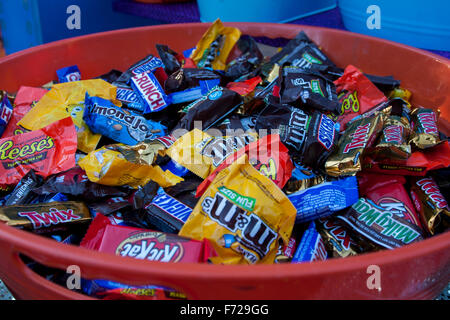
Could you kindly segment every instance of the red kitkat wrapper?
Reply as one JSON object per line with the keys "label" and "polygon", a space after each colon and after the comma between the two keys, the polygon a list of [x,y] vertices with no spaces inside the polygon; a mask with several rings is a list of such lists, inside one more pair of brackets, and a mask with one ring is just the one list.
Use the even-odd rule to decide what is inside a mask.
{"label": "red kitkat wrapper", "polygon": [[412,153],[408,160],[404,161],[392,159],[387,159],[378,161],[368,156],[364,158],[362,162],[363,170],[367,171],[393,175],[420,176],[425,176],[428,171],[450,167],[450,146],[448,142],[445,142],[423,151],[417,151]]}
{"label": "red kitkat wrapper", "polygon": [[214,250],[208,240],[198,241],[176,235],[131,227],[112,225],[110,220],[99,213],[94,219],[80,245],[86,248],[98,251],[132,258],[163,262],[173,262],[200,263],[207,262],[209,258],[216,255]]}
{"label": "red kitkat wrapper", "polygon": [[38,102],[48,91],[46,89],[30,87],[22,86],[19,90],[16,96],[14,103],[13,114],[2,136],[2,138],[10,137],[19,134],[23,133],[28,130],[26,130],[16,124],[31,110],[34,103]]}
{"label": "red kitkat wrapper", "polygon": [[401,176],[364,173],[360,173],[358,176],[358,180],[360,196],[372,200],[375,204],[388,211],[422,228],[419,217],[404,185],[406,181],[405,177]]}
{"label": "red kitkat wrapper", "polygon": [[41,175],[45,178],[50,175],[71,169],[76,165],[75,159],[75,155],[77,148],[77,134],[72,119],[68,117],[39,130],[34,131],[3,139],[0,139],[0,188],[8,189],[9,186],[16,185],[21,179],[25,175],[33,168],[37,175]]}
{"label": "red kitkat wrapper", "polygon": [[348,65],[344,72],[343,76],[335,81],[334,81],[341,105],[341,113],[338,121],[340,124],[342,129],[344,129],[346,124],[352,119],[370,110],[381,103],[388,101],[387,97],[357,68],[352,65]]}
{"label": "red kitkat wrapper", "polygon": [[294,166],[288,152],[288,150],[281,141],[279,135],[268,135],[242,148],[229,157],[207,178],[201,183],[197,189],[196,197],[201,197],[215,178],[219,172],[226,168],[245,154],[247,154],[250,162],[258,171],[269,178],[281,189],[282,189],[291,177]]}

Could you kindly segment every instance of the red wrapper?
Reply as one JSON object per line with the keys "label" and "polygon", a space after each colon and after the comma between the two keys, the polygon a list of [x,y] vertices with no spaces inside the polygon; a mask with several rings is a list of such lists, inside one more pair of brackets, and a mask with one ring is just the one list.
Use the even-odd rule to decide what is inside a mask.
{"label": "red wrapper", "polygon": [[94,219],[80,245],[86,248],[98,251],[132,258],[163,262],[173,262],[200,263],[207,262],[209,258],[216,255],[208,240],[199,241],[171,234],[136,228],[112,225],[110,220],[99,213]]}
{"label": "red wrapper", "polygon": [[32,106],[42,98],[48,91],[46,89],[30,87],[22,86],[19,90],[16,96],[14,103],[13,114],[1,138],[5,138],[9,137],[26,132],[26,130],[16,124],[31,110]]}
{"label": "red wrapper", "polygon": [[0,139],[0,188],[8,189],[8,187],[15,185],[33,168],[37,175],[41,175],[45,178],[53,174],[68,170],[76,166],[75,155],[77,148],[77,134],[72,119],[68,117],[52,124],[42,129],[7,138]]}
{"label": "red wrapper", "polygon": [[374,203],[387,211],[391,212],[404,219],[422,228],[419,217],[411,200],[404,186],[406,180],[403,176],[385,175],[362,173],[358,175],[358,179],[360,196],[372,200]]}
{"label": "red wrapper", "polygon": [[292,175],[292,173],[294,166],[288,152],[288,150],[280,140],[280,135],[268,135],[242,148],[229,157],[207,178],[201,183],[197,189],[196,197],[201,197],[215,178],[219,172],[226,168],[245,154],[247,154],[250,162],[258,171],[273,181],[274,181],[281,190],[283,188]]}
{"label": "red wrapper", "polygon": [[367,171],[393,175],[420,176],[425,176],[428,171],[450,167],[450,148],[449,143],[445,142],[423,151],[413,152],[411,156],[406,161],[391,159],[379,160],[381,161],[375,160],[369,156],[365,157],[362,164],[363,170]]}
{"label": "red wrapper", "polygon": [[246,96],[254,91],[258,85],[259,84],[261,83],[262,79],[258,76],[242,82],[230,82],[227,86],[227,88],[234,91],[238,93],[242,96]]}
{"label": "red wrapper", "polygon": [[387,97],[357,68],[352,65],[348,65],[344,72],[343,76],[335,81],[334,81],[341,105],[341,113],[338,121],[340,124],[343,131],[346,125],[349,121],[357,116],[365,113],[381,103],[388,101]]}

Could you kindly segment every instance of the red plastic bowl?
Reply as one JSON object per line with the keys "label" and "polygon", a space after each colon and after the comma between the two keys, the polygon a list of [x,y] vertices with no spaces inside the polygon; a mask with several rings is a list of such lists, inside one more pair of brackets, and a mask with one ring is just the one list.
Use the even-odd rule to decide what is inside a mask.
{"label": "red plastic bowl", "polygon": [[[435,298],[450,281],[450,232],[391,251],[387,250],[349,258],[310,263],[281,265],[227,266],[192,264],[172,264],[143,261],[90,251],[82,248],[69,246],[0,224],[0,276],[18,298],[27,299],[88,299],[83,295],[78,294],[50,282],[28,269],[19,256],[20,252],[44,265],[65,270],[70,265],[79,265],[83,277],[107,279],[135,285],[156,284],[168,286],[184,292],[192,299],[405,299]],[[57,69],[70,65],[78,64],[85,78],[95,77],[114,69],[123,70],[149,53],[155,54],[155,43],[167,44],[178,52],[194,46],[209,26],[204,23],[155,26],[123,30],[86,36],[57,42],[26,50],[0,59],[0,89],[14,92],[22,85],[39,86],[52,80]],[[351,63],[370,74],[391,75],[402,81],[402,85],[413,92],[412,104],[441,109],[441,129],[450,135],[450,61],[446,59],[421,50],[379,39],[338,30],[285,24],[234,23],[245,34],[256,36],[294,38],[301,29],[323,48],[324,52],[342,68]],[[372,265],[380,266],[381,275],[381,290],[369,289],[367,283],[370,275],[367,268]]]}

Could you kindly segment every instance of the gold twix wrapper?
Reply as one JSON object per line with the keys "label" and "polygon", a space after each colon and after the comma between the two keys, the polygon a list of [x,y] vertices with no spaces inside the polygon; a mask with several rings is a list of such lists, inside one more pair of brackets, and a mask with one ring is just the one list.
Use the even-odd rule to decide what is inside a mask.
{"label": "gold twix wrapper", "polygon": [[373,116],[364,118],[363,117],[351,123],[345,131],[338,143],[338,147],[334,153],[329,158],[326,163],[325,167],[328,175],[336,177],[353,175],[361,170],[361,158],[366,149],[373,145],[383,127],[384,119],[383,113],[378,112]]}
{"label": "gold twix wrapper", "polygon": [[0,220],[6,223],[7,225],[32,231],[39,233],[53,232],[60,229],[67,229],[71,226],[77,225],[91,221],[91,215],[86,205],[81,202],[70,201],[68,202],[55,202],[46,204],[26,205],[18,205],[2,207],[0,209]]}

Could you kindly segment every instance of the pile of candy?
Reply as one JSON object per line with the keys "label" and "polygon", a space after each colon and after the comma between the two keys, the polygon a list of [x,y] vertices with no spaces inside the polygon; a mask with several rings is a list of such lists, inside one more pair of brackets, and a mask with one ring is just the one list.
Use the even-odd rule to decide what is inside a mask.
{"label": "pile of candy", "polygon": [[[57,71],[59,83],[50,83],[40,88],[22,87],[14,96],[3,92],[1,101],[0,142],[0,219],[3,223],[69,244],[127,257],[173,263],[193,262],[218,264],[301,263],[352,256],[379,250],[394,249],[446,231],[449,225],[450,210],[446,199],[450,199],[450,147],[446,136],[438,130],[439,111],[410,104],[411,93],[391,77],[363,74],[355,65],[339,69],[303,31],[283,48],[275,48],[271,57],[265,56],[256,40],[232,27],[226,27],[218,20],[209,29],[195,47],[180,54],[165,45],[157,45],[158,56],[149,55],[122,73],[114,70],[95,79],[82,80],[82,74],[76,66]],[[182,299],[184,294],[154,285],[135,287],[100,279],[83,281],[82,293],[105,299]],[[54,282],[63,281],[53,270],[39,270]],[[29,267],[43,269],[30,260]]]}

